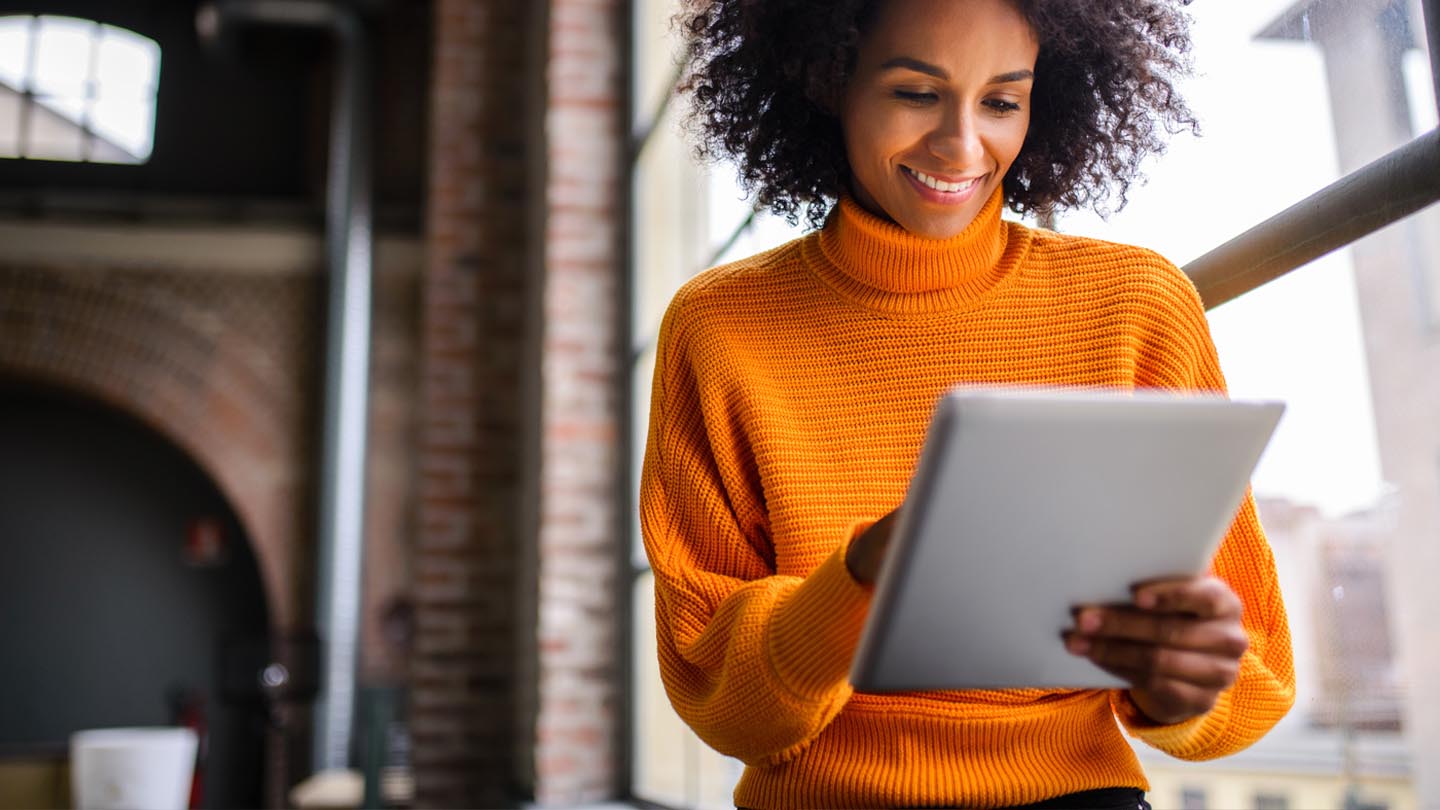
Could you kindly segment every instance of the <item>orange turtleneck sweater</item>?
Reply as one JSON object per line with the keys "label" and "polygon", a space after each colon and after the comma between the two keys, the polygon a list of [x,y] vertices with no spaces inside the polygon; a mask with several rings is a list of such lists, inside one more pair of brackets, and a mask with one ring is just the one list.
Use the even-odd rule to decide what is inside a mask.
{"label": "orange turtleneck sweater", "polygon": [[1213,569],[1241,596],[1250,644],[1237,682],[1206,715],[1170,727],[1149,724],[1122,691],[1032,689],[874,694],[856,693],[846,679],[872,592],[851,579],[843,560],[851,538],[902,501],[936,399],[951,386],[963,382],[1221,391],[1225,388],[1198,295],[1181,271],[1151,251],[1003,223],[998,193],[963,233],[946,241],[919,239],[843,200],[823,230],[757,256],[700,274],[675,295],[660,332],[640,507],[646,547],[655,575],[660,667],[672,704],[705,742],[748,764],[734,797],[744,807],[1006,806],[1100,787],[1149,787],[1116,719],[1136,737],[1179,758],[1204,759],[1236,752],[1263,736],[1294,702],[1288,630],[1271,554],[1248,496],[1216,557]]}

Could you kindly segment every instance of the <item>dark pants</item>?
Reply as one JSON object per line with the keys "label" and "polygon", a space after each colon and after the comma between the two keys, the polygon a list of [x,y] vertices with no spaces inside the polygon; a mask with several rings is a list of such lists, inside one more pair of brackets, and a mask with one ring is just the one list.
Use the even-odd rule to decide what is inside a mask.
{"label": "dark pants", "polygon": [[1010,810],[1152,810],[1151,805],[1145,800],[1143,791],[1135,788],[1105,788],[1085,791],[1054,797],[1035,803],[1010,808]]}
{"label": "dark pants", "polygon": [[1145,800],[1143,791],[1135,788],[1105,788],[1074,793],[1051,798],[1035,803],[1022,806],[1014,810],[1151,810],[1151,806]]}

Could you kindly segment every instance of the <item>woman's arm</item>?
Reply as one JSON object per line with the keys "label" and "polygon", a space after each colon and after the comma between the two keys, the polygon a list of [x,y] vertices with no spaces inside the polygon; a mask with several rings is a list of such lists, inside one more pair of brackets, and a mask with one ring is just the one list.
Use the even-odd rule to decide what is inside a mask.
{"label": "woman's arm", "polygon": [[1208,759],[1236,752],[1258,740],[1290,709],[1294,699],[1294,676],[1287,622],[1274,576],[1273,561],[1256,518],[1249,496],[1214,563],[1214,576],[1149,584],[1136,590],[1136,606],[1125,608],[1084,608],[1077,617],[1077,631],[1068,639],[1071,651],[1085,656],[1133,685],[1115,693],[1111,703],[1130,732],[1174,756],[1187,759]]}
{"label": "woman's arm", "polygon": [[[1154,586],[1169,593],[1171,603],[1100,615],[1107,642],[1083,652],[1131,680],[1132,689],[1115,691],[1111,702],[1121,720],[1133,734],[1174,756],[1187,759],[1207,759],[1233,753],[1257,741],[1287,713],[1294,701],[1294,674],[1288,626],[1273,556],[1258,518],[1252,494],[1247,493],[1212,563],[1212,576]],[[1157,286],[1164,294],[1149,318],[1138,369],[1138,386],[1224,394],[1226,387],[1198,293],[1179,270],[1155,256],[1161,267]]]}
{"label": "woman's arm", "polygon": [[1202,714],[1174,723],[1164,723],[1171,718],[1148,716],[1144,706],[1132,690],[1116,693],[1112,701],[1121,720],[1133,734],[1160,749],[1183,759],[1210,759],[1239,751],[1261,738],[1289,711],[1294,701],[1294,674],[1287,619],[1276,579],[1273,558],[1255,513],[1253,498],[1248,495],[1214,563],[1213,574],[1233,591],[1244,608],[1240,619],[1248,647],[1238,659],[1234,684],[1216,695],[1214,706]]}
{"label": "woman's arm", "polygon": [[848,537],[836,537],[836,552],[806,577],[776,575],[768,516],[747,442],[734,420],[713,410],[722,406],[706,402],[671,312],[662,328],[653,393],[650,429],[641,486],[641,524],[655,579],[657,637],[661,675],[674,708],[705,742],[722,752],[754,764],[786,761],[805,749],[844,706],[851,693],[847,675],[870,600],[870,589],[855,581],[845,566]]}

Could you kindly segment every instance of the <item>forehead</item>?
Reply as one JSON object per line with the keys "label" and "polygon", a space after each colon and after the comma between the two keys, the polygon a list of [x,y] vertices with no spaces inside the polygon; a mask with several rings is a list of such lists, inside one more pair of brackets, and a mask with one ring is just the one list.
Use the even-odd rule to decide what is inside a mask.
{"label": "forehead", "polygon": [[878,63],[896,56],[916,57],[950,69],[972,66],[984,70],[1002,66],[1006,69],[1033,68],[1039,46],[1035,33],[1019,9],[1008,0],[883,0],[860,42],[861,61]]}

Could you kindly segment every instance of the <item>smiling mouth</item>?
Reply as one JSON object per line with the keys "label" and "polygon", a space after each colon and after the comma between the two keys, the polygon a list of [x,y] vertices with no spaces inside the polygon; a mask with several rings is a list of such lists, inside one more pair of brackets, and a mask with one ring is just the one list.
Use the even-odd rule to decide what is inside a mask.
{"label": "smiling mouth", "polygon": [[929,188],[942,193],[956,194],[969,191],[974,188],[981,178],[977,177],[971,178],[962,182],[948,182],[907,166],[900,167],[912,177]]}

